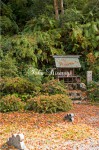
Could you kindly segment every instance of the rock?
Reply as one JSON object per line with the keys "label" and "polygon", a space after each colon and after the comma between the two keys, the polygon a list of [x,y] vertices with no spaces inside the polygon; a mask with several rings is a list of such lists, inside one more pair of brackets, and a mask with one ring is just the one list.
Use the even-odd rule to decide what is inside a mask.
{"label": "rock", "polygon": [[9,138],[7,142],[7,143],[10,147],[11,145],[20,150],[28,150],[25,145],[24,140],[24,135],[22,134],[13,134],[12,137]]}
{"label": "rock", "polygon": [[72,113],[68,115],[71,117],[74,117],[74,114]]}
{"label": "rock", "polygon": [[84,83],[80,83],[80,89],[83,91],[87,90],[86,89],[86,85]]}
{"label": "rock", "polygon": [[71,116],[70,121],[73,122],[74,120],[73,116],[72,118]]}
{"label": "rock", "polygon": [[87,98],[87,96],[83,96],[82,95],[81,100],[86,100]]}
{"label": "rock", "polygon": [[17,137],[18,138],[20,142],[24,141],[24,135],[22,134],[18,134]]}
{"label": "rock", "polygon": [[64,120],[67,120],[73,122],[74,120],[74,114],[72,112],[71,114],[67,114],[64,118]]}

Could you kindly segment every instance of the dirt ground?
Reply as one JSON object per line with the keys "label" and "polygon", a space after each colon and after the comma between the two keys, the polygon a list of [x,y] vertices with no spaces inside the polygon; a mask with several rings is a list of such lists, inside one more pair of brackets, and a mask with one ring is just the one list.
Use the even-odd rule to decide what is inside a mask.
{"label": "dirt ground", "polygon": [[0,113],[0,150],[11,150],[16,148],[10,147],[6,144],[7,139],[13,134],[18,133],[23,133],[25,137],[24,141],[26,146],[29,150],[99,150],[99,106],[92,105],[88,104],[72,104],[74,105],[73,109],[68,112],[69,113],[74,113],[74,122],[72,123],[73,122],[64,121],[64,116],[68,113],[66,112],[62,112],[51,114],[41,114],[35,113],[32,111],[26,112]]}

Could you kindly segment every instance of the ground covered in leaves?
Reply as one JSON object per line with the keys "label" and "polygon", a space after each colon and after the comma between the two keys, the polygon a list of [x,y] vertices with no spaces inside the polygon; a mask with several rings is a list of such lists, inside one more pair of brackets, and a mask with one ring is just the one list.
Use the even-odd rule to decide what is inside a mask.
{"label": "ground covered in leaves", "polygon": [[75,115],[75,119],[73,123],[66,121],[62,120],[67,113],[65,112],[61,112],[53,114],[40,114],[32,112],[18,112],[4,113],[0,113],[0,150],[10,150],[14,149],[13,147],[9,147],[5,144],[8,138],[14,133],[23,133],[25,137],[25,143],[28,149],[31,150],[99,150],[99,137],[98,139],[99,133],[99,107],[94,105],[74,104],[73,108],[69,113],[74,113]]}

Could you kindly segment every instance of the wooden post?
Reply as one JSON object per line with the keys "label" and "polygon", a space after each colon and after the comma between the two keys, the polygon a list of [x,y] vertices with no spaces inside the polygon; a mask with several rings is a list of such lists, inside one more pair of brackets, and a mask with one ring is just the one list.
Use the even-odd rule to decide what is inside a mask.
{"label": "wooden post", "polygon": [[88,85],[91,81],[92,83],[92,71],[87,71],[87,83]]}

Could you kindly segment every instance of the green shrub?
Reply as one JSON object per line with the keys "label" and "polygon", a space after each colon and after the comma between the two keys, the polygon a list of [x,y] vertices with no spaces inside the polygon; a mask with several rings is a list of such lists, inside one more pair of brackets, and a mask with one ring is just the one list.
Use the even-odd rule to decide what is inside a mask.
{"label": "green shrub", "polygon": [[41,93],[49,93],[49,95],[60,94],[66,94],[67,92],[66,88],[62,83],[57,81],[58,80],[51,80],[48,82],[43,84],[41,88]]}
{"label": "green shrub", "polygon": [[0,112],[6,112],[13,111],[17,111],[23,109],[24,105],[23,104],[21,101],[22,100],[14,95],[8,95],[3,97],[2,97],[0,101]]}
{"label": "green shrub", "polygon": [[15,93],[22,94],[26,93],[30,94],[36,91],[39,91],[40,89],[40,87],[35,86],[33,83],[26,79],[24,78],[17,77],[13,78],[5,78],[1,79],[1,91],[5,94],[11,94]]}
{"label": "green shrub", "polygon": [[16,64],[16,60],[11,58],[9,55],[6,55],[2,60],[0,63],[0,73],[1,77],[5,77],[3,76],[10,77],[17,77],[18,75],[18,70]]}
{"label": "green shrub", "polygon": [[41,72],[41,70],[37,70],[39,69],[32,67],[34,66],[29,66],[31,67],[28,67],[27,71],[26,69],[25,77],[29,79],[30,81],[36,85],[36,86],[41,85],[42,80],[43,76],[43,72]]}
{"label": "green shrub", "polygon": [[35,112],[44,113],[55,113],[59,111],[67,111],[71,109],[72,107],[72,101],[68,98],[69,97],[63,94],[57,94],[55,95],[50,95],[52,96],[48,95],[42,95],[32,98],[27,101],[26,108],[28,110],[34,110]]}
{"label": "green shrub", "polygon": [[99,101],[99,83],[97,82],[91,82],[88,86],[88,96],[89,100],[93,101],[91,102],[98,101]]}
{"label": "green shrub", "polygon": [[[25,102],[29,99],[33,97],[34,97],[34,93],[33,95],[26,93],[23,94],[13,93],[14,96],[21,99],[22,102]],[[36,94],[35,93],[35,95],[36,95]]]}
{"label": "green shrub", "polygon": [[33,95],[35,94],[30,95],[30,94],[25,93],[23,94],[18,95],[19,98],[21,98],[21,101],[25,102],[29,99],[35,96]]}

